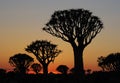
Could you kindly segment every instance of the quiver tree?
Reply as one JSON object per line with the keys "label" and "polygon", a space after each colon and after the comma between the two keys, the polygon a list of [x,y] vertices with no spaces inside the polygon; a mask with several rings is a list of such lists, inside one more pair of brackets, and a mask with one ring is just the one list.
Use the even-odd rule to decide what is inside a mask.
{"label": "quiver tree", "polygon": [[20,53],[16,54],[13,56],[9,58],[9,62],[11,66],[15,67],[15,69],[14,67],[15,71],[20,73],[25,74],[28,68],[32,63],[33,61],[34,63],[34,59],[28,55],[27,54],[23,54]]}
{"label": "quiver tree", "polygon": [[[120,53],[112,53],[108,55],[107,56],[100,60],[99,59],[101,58],[98,58],[98,66],[99,66],[103,69],[104,67],[104,71],[111,71],[120,72]],[[101,62],[101,60],[102,60],[102,61]]]}
{"label": "quiver tree", "polygon": [[33,63],[31,66],[31,67],[36,74],[40,74],[38,73],[40,72],[42,68],[40,64],[36,63]]}
{"label": "quiver tree", "polygon": [[52,43],[45,40],[37,40],[31,43],[31,44],[26,47],[28,48],[25,48],[26,51],[34,54],[39,62],[42,64],[43,72],[44,75],[47,75],[48,73],[48,65],[52,62],[54,62],[55,58],[56,57],[57,57],[59,53],[62,53],[60,52],[62,51],[57,49],[57,45],[53,44]]}
{"label": "quiver tree", "polygon": [[88,11],[90,10],[78,9],[71,9],[67,10],[55,11],[51,17],[51,18],[43,29],[43,30],[52,35],[56,37],[60,38],[65,41],[71,44],[72,47],[74,52],[74,64],[75,74],[81,74],[81,76],[84,75],[84,71],[83,58],[83,51],[86,46],[91,43],[92,39],[96,37],[96,35],[100,32],[103,27],[103,24],[100,19],[96,16],[92,15],[92,12]]}

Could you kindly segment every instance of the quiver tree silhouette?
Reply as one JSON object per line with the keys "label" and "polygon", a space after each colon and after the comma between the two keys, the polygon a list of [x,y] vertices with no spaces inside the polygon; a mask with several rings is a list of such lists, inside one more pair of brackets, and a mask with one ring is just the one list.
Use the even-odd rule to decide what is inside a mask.
{"label": "quiver tree silhouette", "polygon": [[40,64],[36,63],[33,63],[31,66],[31,67],[36,74],[40,74],[38,73],[40,72],[42,68]]}
{"label": "quiver tree silhouette", "polygon": [[53,63],[55,59],[61,52],[62,51],[57,49],[57,45],[53,44],[52,43],[45,40],[37,40],[31,43],[31,44],[26,47],[28,48],[25,48],[26,51],[30,53],[32,53],[36,56],[37,60],[41,63],[43,70],[43,74],[46,75],[48,74],[48,66],[52,61]]}
{"label": "quiver tree silhouette", "polygon": [[92,15],[92,12],[88,11],[90,10],[80,9],[70,9],[68,10],[63,10],[55,11],[51,17],[51,18],[43,29],[43,30],[52,35],[58,38],[61,38],[62,40],[67,42],[70,43],[73,49],[74,53],[74,64],[75,74],[78,75],[84,76],[84,72],[83,57],[83,53],[84,49],[87,45],[91,43],[92,39],[95,38],[98,33],[100,33],[102,28],[103,28],[103,24],[100,19],[96,16]]}
{"label": "quiver tree silhouette", "polygon": [[55,69],[60,72],[64,75],[68,75],[67,74],[69,68],[65,65],[60,65]]}
{"label": "quiver tree silhouette", "polygon": [[98,66],[101,67],[103,72],[105,71],[105,62],[104,64],[105,57],[101,56],[99,57],[98,58],[97,63],[98,61]]}
{"label": "quiver tree silhouette", "polygon": [[9,58],[9,62],[11,66],[16,67],[14,68],[16,72],[18,72],[22,74],[25,74],[28,68],[34,61],[34,59],[28,55],[27,54],[23,54],[20,53],[16,54]]}
{"label": "quiver tree silhouette", "polygon": [[[99,67],[104,68],[104,71],[109,71],[120,72],[120,53],[112,53],[110,54],[100,60],[102,60],[101,62],[99,59],[98,57],[98,66],[101,66]],[[101,57],[103,57],[102,55]]]}

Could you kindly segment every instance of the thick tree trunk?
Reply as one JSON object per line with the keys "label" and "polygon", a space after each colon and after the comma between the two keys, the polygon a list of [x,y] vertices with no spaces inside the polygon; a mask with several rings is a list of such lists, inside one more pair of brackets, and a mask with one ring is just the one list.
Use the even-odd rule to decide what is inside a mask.
{"label": "thick tree trunk", "polygon": [[26,68],[22,67],[20,67],[19,70],[21,74],[26,74]]}
{"label": "thick tree trunk", "polygon": [[74,56],[74,65],[75,71],[75,75],[80,77],[83,78],[84,76],[84,70],[83,57],[83,52],[84,48],[80,47],[76,47],[78,46],[74,47],[73,46]]}
{"label": "thick tree trunk", "polygon": [[44,64],[43,67],[43,73],[46,77],[48,74],[48,65]]}

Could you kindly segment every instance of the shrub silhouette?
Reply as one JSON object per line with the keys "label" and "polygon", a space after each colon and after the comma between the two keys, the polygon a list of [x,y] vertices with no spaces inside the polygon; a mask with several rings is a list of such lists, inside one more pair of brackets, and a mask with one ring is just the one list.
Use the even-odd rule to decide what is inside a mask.
{"label": "shrub silhouette", "polygon": [[6,72],[6,70],[2,68],[0,68],[0,74],[5,74]]}
{"label": "shrub silhouette", "polygon": [[60,65],[55,69],[65,75],[67,74],[69,68],[65,65]]}

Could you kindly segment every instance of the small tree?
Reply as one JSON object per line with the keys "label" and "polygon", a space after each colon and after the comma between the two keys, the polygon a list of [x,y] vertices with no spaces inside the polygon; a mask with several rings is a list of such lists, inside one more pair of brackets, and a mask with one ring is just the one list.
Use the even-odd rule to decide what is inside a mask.
{"label": "small tree", "polygon": [[40,64],[36,63],[33,63],[31,66],[31,67],[36,74],[40,74],[38,73],[40,72],[42,68]]}
{"label": "small tree", "polygon": [[64,75],[66,75],[68,71],[69,68],[65,65],[60,65],[55,69],[60,72]]}
{"label": "small tree", "polygon": [[83,78],[84,74],[84,70],[83,57],[83,52],[85,47],[91,43],[91,42],[101,30],[103,28],[103,24],[100,19],[96,16],[92,15],[92,12],[88,11],[90,10],[78,9],[69,9],[71,10],[55,11],[54,13],[51,17],[51,19],[49,21],[43,29],[43,30],[52,35],[56,37],[60,38],[64,41],[70,43],[71,47],[72,46],[74,54],[74,64],[75,74],[77,75],[81,75]]}
{"label": "small tree", "polygon": [[108,55],[100,60],[100,58],[98,58],[98,65],[104,69],[104,71],[111,71],[120,72],[120,53],[112,53]]}
{"label": "small tree", "polygon": [[42,64],[43,68],[43,74],[46,75],[48,74],[48,65],[52,62],[54,62],[55,58],[56,57],[57,57],[60,52],[61,54],[61,50],[59,50],[57,49],[57,45],[56,45],[44,40],[36,40],[36,41],[31,43],[31,44],[26,47],[28,48],[25,48],[26,51],[34,54],[39,62]]}
{"label": "small tree", "polygon": [[33,61],[34,63],[34,59],[28,55],[27,54],[23,54],[19,53],[17,54],[16,54],[13,56],[9,58],[9,62],[11,66],[16,67],[14,68],[15,70],[16,71],[20,73],[25,74],[28,68],[32,63]]}

